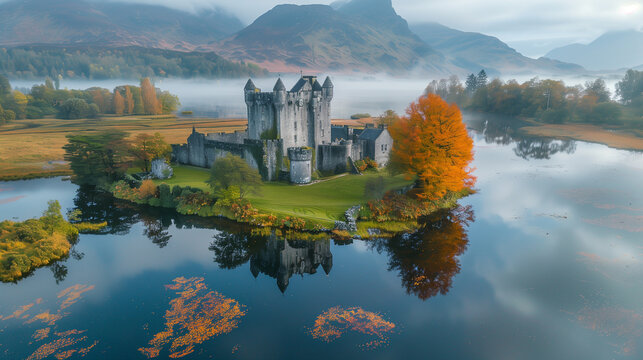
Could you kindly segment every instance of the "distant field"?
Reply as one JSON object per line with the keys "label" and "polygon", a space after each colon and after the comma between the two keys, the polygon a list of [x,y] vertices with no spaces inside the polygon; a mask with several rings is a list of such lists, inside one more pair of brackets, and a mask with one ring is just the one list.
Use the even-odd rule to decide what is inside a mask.
{"label": "distant field", "polygon": [[171,143],[184,143],[189,135],[194,124],[200,132],[229,132],[245,129],[247,121],[243,119],[180,119],[173,116],[132,116],[130,117],[105,117],[93,120],[65,120],[57,119],[17,120],[0,127],[0,180],[4,180],[35,177],[42,177],[69,174],[69,166],[63,162],[64,152],[62,148],[67,142],[66,136],[72,134],[92,133],[97,131],[112,130],[120,130],[128,132],[132,136],[141,133],[152,133],[159,132]]}
{"label": "distant field", "polygon": [[[365,184],[368,179],[384,176],[387,189],[394,189],[401,188],[411,183],[402,176],[389,177],[384,173],[371,172],[360,176],[347,174],[327,179],[311,185],[297,186],[282,182],[263,183],[260,194],[250,194],[248,198],[254,206],[266,213],[272,213],[276,215],[294,216],[309,220],[329,226],[333,225],[335,220],[343,219],[344,212],[352,206],[367,202],[364,193]],[[200,168],[185,166],[175,166],[175,178],[167,180],[155,180],[157,184],[166,183],[170,185],[192,186],[208,190],[208,186],[205,182],[209,177],[209,170]]]}
{"label": "distant field", "polygon": [[[128,132],[132,136],[141,133],[161,133],[169,143],[184,143],[189,135],[194,124],[199,132],[231,132],[245,129],[247,125],[247,119],[220,119],[178,118],[174,116],[127,116],[121,117],[109,116],[91,120],[63,120],[54,118],[17,120],[0,127],[0,180],[7,180],[64,175],[71,174],[68,165],[63,162],[64,152],[62,148],[67,143],[66,136],[72,134],[78,134],[109,130],[120,130]],[[347,120],[352,125],[363,126],[365,118],[359,121]],[[344,124],[343,120],[333,120],[333,123],[339,123]]]}

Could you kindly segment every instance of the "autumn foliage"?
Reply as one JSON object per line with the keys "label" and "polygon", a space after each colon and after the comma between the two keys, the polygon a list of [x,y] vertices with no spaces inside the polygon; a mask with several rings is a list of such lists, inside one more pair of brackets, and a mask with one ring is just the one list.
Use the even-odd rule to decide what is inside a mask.
{"label": "autumn foliage", "polygon": [[394,140],[394,144],[391,154],[391,165],[407,174],[409,178],[417,176],[418,187],[414,193],[418,198],[425,200],[436,200],[444,196],[449,192],[457,192],[473,186],[475,181],[470,164],[473,159],[473,141],[468,135],[460,110],[455,104],[449,104],[433,93],[419,98],[417,102],[411,103],[407,111],[407,115],[396,122],[390,128],[390,133]]}

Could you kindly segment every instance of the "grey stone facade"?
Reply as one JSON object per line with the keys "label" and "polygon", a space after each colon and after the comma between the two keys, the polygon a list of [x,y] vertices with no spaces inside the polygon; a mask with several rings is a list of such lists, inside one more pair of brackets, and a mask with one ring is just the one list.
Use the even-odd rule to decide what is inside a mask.
{"label": "grey stone facade", "polygon": [[[296,183],[310,182],[313,170],[317,169],[327,172],[339,173],[347,171],[350,162],[370,157],[382,165],[386,165],[392,144],[392,140],[386,128],[368,128],[363,130],[331,126],[330,111],[334,88],[330,78],[326,78],[323,84],[319,83],[315,76],[302,76],[291,90],[287,91],[281,79],[277,80],[272,92],[261,92],[250,79],[244,89],[244,96],[248,111],[248,127],[246,131],[238,131],[234,133],[202,134],[193,129],[185,144],[173,145],[173,160],[179,163],[202,167],[211,167],[215,160],[228,154],[240,155],[251,166],[258,169],[264,180],[271,181],[278,180],[280,173],[295,172],[289,177]],[[308,148],[311,153],[310,167],[301,161],[287,165],[290,159],[287,157],[291,148],[295,149]]]}

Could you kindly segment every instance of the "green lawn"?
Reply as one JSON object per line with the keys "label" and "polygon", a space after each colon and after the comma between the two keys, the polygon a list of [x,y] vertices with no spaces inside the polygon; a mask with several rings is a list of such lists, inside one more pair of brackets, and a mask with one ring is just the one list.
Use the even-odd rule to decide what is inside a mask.
{"label": "green lawn", "polygon": [[[364,189],[366,180],[380,176],[385,176],[387,189],[394,189],[403,187],[411,183],[402,176],[391,177],[381,173],[372,172],[361,175],[345,175],[332,178],[311,185],[297,186],[281,182],[268,182],[263,184],[260,195],[251,194],[248,198],[253,205],[264,212],[280,215],[294,216],[326,225],[333,225],[335,220],[343,219],[344,212],[352,206],[365,203],[368,199],[364,198]],[[159,184],[164,182],[170,185],[192,186],[207,189],[205,181],[209,176],[209,171],[205,169],[185,166],[174,166],[175,175],[171,180],[157,181]]]}

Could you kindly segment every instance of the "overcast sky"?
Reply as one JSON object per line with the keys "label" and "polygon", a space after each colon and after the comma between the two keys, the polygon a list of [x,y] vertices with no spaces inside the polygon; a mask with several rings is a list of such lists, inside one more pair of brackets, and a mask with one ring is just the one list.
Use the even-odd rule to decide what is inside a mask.
{"label": "overcast sky", "polygon": [[[641,30],[643,26],[643,0],[393,0],[393,4],[398,13],[412,23],[430,21],[435,21],[460,30],[480,32],[498,37],[528,56],[540,56],[552,48],[574,42],[589,42],[604,32],[612,30],[629,29]],[[315,3],[330,4],[329,0],[310,1],[306,0],[292,0],[288,1],[270,0],[116,0],[122,1],[159,4],[195,11],[204,8],[218,6],[228,10],[236,15],[245,23],[249,24],[258,16],[280,3],[310,4]]]}

